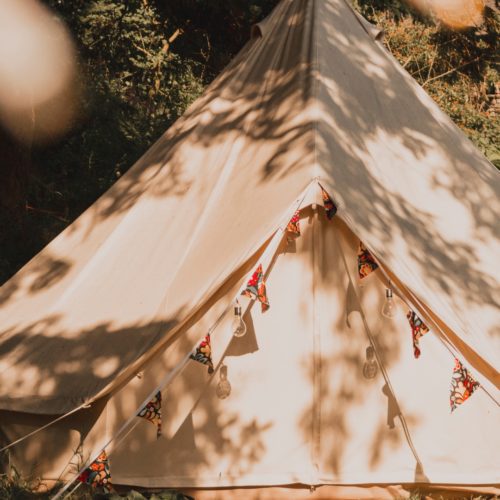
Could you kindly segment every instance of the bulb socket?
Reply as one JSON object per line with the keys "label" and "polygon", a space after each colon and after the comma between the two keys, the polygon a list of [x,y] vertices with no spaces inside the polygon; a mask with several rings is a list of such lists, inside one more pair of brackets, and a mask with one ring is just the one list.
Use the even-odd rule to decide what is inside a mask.
{"label": "bulb socket", "polygon": [[387,288],[386,291],[386,298],[392,298],[393,296],[393,292],[391,288]]}

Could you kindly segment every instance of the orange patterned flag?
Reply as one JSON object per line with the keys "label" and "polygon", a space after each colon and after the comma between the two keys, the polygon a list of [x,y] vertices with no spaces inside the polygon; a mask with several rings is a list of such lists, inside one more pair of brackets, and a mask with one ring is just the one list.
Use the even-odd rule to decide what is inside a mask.
{"label": "orange patterned flag", "polygon": [[206,333],[208,334],[202,339],[198,345],[191,354],[190,358],[203,364],[208,366],[208,372],[209,374],[213,373],[214,369],[211,353],[211,344],[210,333]]}
{"label": "orange patterned flag", "polygon": [[367,276],[374,271],[379,267],[371,254],[360,240],[359,245],[358,256],[358,270],[359,278],[362,279]]}
{"label": "orange patterned flag", "polygon": [[77,481],[91,485],[94,488],[102,487],[104,491],[109,492],[113,491],[108,460],[105,450],[103,450],[93,463],[80,474]]}
{"label": "orange patterned flag", "polygon": [[287,226],[287,232],[294,236],[300,236],[300,212],[301,211],[297,210],[289,222]]}
{"label": "orange patterned flag", "polygon": [[468,372],[468,370],[463,366],[459,360],[455,358],[455,366],[454,366],[451,384],[450,401],[451,411],[453,412],[457,407],[459,405],[463,404],[473,393],[480,385]]}
{"label": "orange patterned flag", "polygon": [[267,295],[262,266],[260,263],[259,265],[248,282],[246,289],[241,293],[253,300],[259,300],[261,303],[262,313],[269,309],[270,305],[268,300]]}
{"label": "orange patterned flag", "polygon": [[419,358],[421,352],[419,346],[419,339],[424,335],[429,332],[429,328],[423,322],[416,314],[416,313],[410,310],[407,314],[407,318],[410,324],[412,332],[414,355],[415,358]]}
{"label": "orange patterned flag", "polygon": [[157,426],[157,438],[159,438],[161,434],[161,427],[162,421],[161,410],[162,400],[160,391],[158,391],[155,397],[148,403],[144,407],[138,414],[138,416],[147,420]]}
{"label": "orange patterned flag", "polygon": [[321,189],[322,195],[324,208],[327,216],[330,220],[334,217],[337,212],[337,208],[333,202],[333,201],[326,191],[322,188]]}

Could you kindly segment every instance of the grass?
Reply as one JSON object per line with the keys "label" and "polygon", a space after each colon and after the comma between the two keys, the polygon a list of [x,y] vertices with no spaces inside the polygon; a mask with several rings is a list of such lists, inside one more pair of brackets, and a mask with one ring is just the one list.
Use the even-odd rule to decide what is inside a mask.
{"label": "grass", "polygon": [[[22,478],[14,467],[12,467],[9,474],[0,474],[0,500],[50,500],[60,489],[63,484],[56,484],[50,489],[45,488],[41,480],[37,479],[33,480]],[[192,498],[174,490],[165,490],[157,492],[140,492],[133,490],[120,493],[111,493],[107,494],[94,492],[89,485],[81,485],[67,498],[73,500],[113,500],[117,499],[124,500],[193,500]],[[70,490],[76,487],[76,483]]]}
{"label": "grass", "polygon": [[[50,500],[57,492],[61,488],[61,484],[55,485],[51,490],[44,489],[41,480],[28,480],[21,477],[13,467],[9,478],[7,474],[0,474],[0,499],[5,500]],[[93,492],[88,485],[81,485],[78,489],[67,498],[74,500],[186,500],[193,500],[192,498],[174,490],[165,490],[158,492],[140,492],[133,490],[126,492],[105,494]],[[410,493],[409,500],[424,500],[428,499],[443,500],[477,500],[493,500],[499,498],[493,495],[477,495],[473,494],[459,495],[451,497],[438,492],[434,493],[423,493],[417,490]]]}

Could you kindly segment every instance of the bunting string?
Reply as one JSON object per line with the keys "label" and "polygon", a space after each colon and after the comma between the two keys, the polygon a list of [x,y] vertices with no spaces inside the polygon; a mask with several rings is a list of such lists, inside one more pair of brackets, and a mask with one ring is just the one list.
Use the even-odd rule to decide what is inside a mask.
{"label": "bunting string", "polygon": [[[214,369],[211,357],[211,349],[207,352],[206,346],[210,347],[210,333],[218,326],[232,306],[232,302],[219,316],[205,338],[200,343],[196,345],[193,351],[187,354],[185,358],[166,374],[155,390],[148,397],[128,420],[124,422],[120,428],[101,448],[102,453],[113,441],[124,438],[124,431],[131,426],[133,420],[141,410],[155,395],[159,391],[166,387],[183,368],[190,359],[198,360],[195,355],[201,353],[205,355],[209,353],[206,364],[209,364],[209,373],[213,373]],[[278,248],[283,236],[284,228],[280,227],[274,234],[271,242],[263,255],[267,254],[274,255]],[[78,474],[71,480],[66,483],[53,498],[52,500],[59,500],[67,491],[73,483],[86,468],[82,468]],[[301,195],[301,197],[294,202],[294,213],[300,206],[313,183],[312,181]],[[245,289],[244,283],[235,297],[239,296]]]}
{"label": "bunting string", "polygon": [[[453,372],[453,378],[457,380],[457,386],[459,390],[458,394],[455,396],[459,396],[455,403],[454,390],[454,383],[452,379],[451,393],[450,394],[450,405],[453,412],[457,406],[461,404],[478,388],[482,390],[490,400],[498,406],[500,406],[500,404],[497,400],[484,386],[479,384],[469,373],[456,356],[456,350],[455,348],[448,339],[445,331],[440,327],[439,323],[433,323],[433,326],[442,334],[436,336],[441,343],[454,358],[456,363],[455,366],[457,373]],[[466,371],[465,380],[467,380],[467,374],[473,382],[471,387],[472,391],[468,389],[465,399],[461,395],[461,387],[458,381],[461,377],[459,375],[460,369],[456,367],[461,367]],[[399,297],[412,309],[414,309],[413,301],[414,303],[422,305],[417,298],[410,293],[412,299],[409,299],[399,288],[396,283],[392,282],[391,286],[396,290]],[[384,277],[389,281],[391,281],[390,277],[382,266],[379,267]]]}

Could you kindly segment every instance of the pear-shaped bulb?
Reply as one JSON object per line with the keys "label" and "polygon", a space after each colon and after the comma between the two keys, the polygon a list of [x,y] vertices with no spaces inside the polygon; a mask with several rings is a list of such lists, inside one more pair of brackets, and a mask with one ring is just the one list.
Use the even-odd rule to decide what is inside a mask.
{"label": "pear-shaped bulb", "polygon": [[394,318],[396,314],[396,305],[394,301],[392,289],[388,288],[386,290],[386,295],[382,310],[381,309],[381,314],[385,317],[389,318],[390,319]]}
{"label": "pear-shaped bulb", "polygon": [[230,395],[231,391],[231,385],[227,379],[227,365],[222,365],[219,372],[220,378],[218,383],[216,387],[216,394],[219,399],[226,399]]}
{"label": "pear-shaped bulb", "polygon": [[241,306],[236,306],[234,309],[234,318],[232,324],[232,329],[234,337],[242,337],[246,334],[247,328],[245,323],[241,315]]}
{"label": "pear-shaped bulb", "polygon": [[216,394],[219,399],[225,399],[230,395],[231,391],[231,386],[228,380],[220,380],[217,385],[216,388]]}
{"label": "pear-shaped bulb", "polygon": [[366,360],[363,367],[363,376],[367,379],[372,379],[376,377],[378,370],[378,365],[375,356],[375,352],[373,347],[369,346],[366,350]]}

